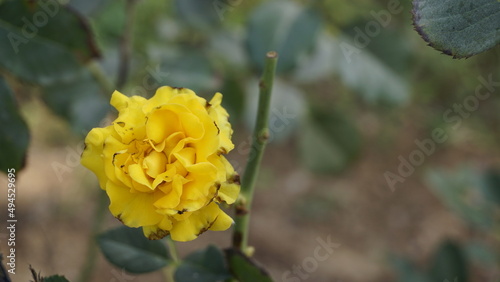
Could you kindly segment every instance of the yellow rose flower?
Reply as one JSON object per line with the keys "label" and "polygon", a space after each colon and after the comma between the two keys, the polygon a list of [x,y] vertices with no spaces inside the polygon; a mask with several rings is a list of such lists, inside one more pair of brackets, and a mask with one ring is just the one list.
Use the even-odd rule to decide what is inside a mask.
{"label": "yellow rose flower", "polygon": [[82,155],[81,163],[96,174],[102,189],[106,190],[110,200],[109,208],[112,214],[129,227],[142,227],[145,236],[151,239],[159,239],[170,234],[172,239],[178,241],[190,241],[207,230],[219,231],[228,229],[234,221],[220,209],[219,203],[233,204],[239,193],[239,177],[231,165],[222,155],[232,150],[234,146],[231,140],[232,131],[227,112],[221,105],[222,95],[217,92],[210,102],[196,95],[192,90],[165,86],[158,89],[150,100],[138,96],[128,97],[115,90],[110,103],[120,112],[112,125],[102,128],[95,128],[90,131],[85,140],[86,147]]}

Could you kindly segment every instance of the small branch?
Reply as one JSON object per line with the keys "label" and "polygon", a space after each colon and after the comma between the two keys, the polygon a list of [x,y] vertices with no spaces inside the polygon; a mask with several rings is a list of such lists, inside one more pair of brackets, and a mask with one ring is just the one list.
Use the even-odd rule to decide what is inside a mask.
{"label": "small branch", "polygon": [[170,236],[166,236],[166,244],[173,261],[173,263],[163,268],[163,272],[164,280],[167,282],[175,282],[174,275],[175,277],[175,272],[180,262],[176,246],[174,241],[172,240]]}
{"label": "small branch", "polygon": [[166,242],[171,256],[174,262],[177,263],[179,260],[177,249],[175,243],[171,238],[170,236],[167,236]]}
{"label": "small branch", "polygon": [[128,77],[130,65],[130,59],[132,51],[132,37],[134,13],[134,8],[137,0],[126,0],[126,17],[125,24],[122,36],[121,36],[119,52],[119,63],[117,80],[116,84],[116,88],[120,89],[126,84]]}
{"label": "small branch", "polygon": [[272,51],[267,53],[265,67],[259,85],[260,89],[258,110],[255,128],[253,134],[252,151],[249,155],[246,168],[242,179],[241,188],[241,194],[235,205],[235,225],[233,235],[233,247],[246,253],[248,245],[248,231],[251,205],[260,164],[267,141],[269,137],[269,132],[268,123],[270,102],[275,72],[278,56],[276,52]]}
{"label": "small branch", "polygon": [[87,67],[92,76],[94,77],[101,88],[106,95],[109,95],[108,99],[109,98],[115,89],[114,85],[112,83],[104,72],[102,68],[98,62],[94,61],[88,64]]}

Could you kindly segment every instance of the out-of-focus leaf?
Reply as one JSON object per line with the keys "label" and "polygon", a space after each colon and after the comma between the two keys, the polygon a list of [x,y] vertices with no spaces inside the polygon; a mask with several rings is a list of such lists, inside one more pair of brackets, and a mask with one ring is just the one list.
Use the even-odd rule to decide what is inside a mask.
{"label": "out-of-focus leaf", "polygon": [[[103,6],[103,7],[93,18],[93,25],[96,31],[96,38],[99,43],[103,45],[110,44],[114,44],[118,42],[123,31],[125,21],[126,21],[125,5],[126,1],[110,1],[107,5]],[[117,45],[113,45],[115,49]]]}
{"label": "out-of-focus leaf", "polygon": [[338,172],[347,166],[359,154],[361,139],[358,131],[345,116],[331,110],[327,111],[319,108],[311,109],[309,117],[303,123],[299,132],[299,150],[301,159],[305,166],[314,171],[319,173]]}
{"label": "out-of-focus leaf", "polygon": [[351,41],[344,37],[336,39],[332,39],[332,44],[336,51],[334,72],[339,75],[341,79],[347,86],[356,91],[368,102],[373,104],[382,103],[398,105],[406,102],[409,97],[409,91],[407,82],[393,71],[381,61],[365,49],[358,49]]}
{"label": "out-of-focus leaf", "polygon": [[269,273],[255,262],[240,252],[229,248],[226,252],[227,261],[228,261],[231,272],[238,281],[243,282],[252,282],[256,281],[263,282],[271,282],[273,281]]}
{"label": "out-of-focus leaf", "polygon": [[397,74],[382,61],[373,55],[366,49],[358,49],[355,44],[345,37],[334,38],[326,33],[321,33],[317,40],[313,52],[309,55],[303,57],[294,73],[294,80],[301,82],[312,82],[318,80],[327,78],[333,74],[337,75],[345,85],[357,93],[367,102],[373,104],[380,104],[401,105],[408,101],[410,95],[407,83],[404,78]]}
{"label": "out-of-focus leaf", "polygon": [[49,85],[42,89],[42,97],[45,102],[54,112],[68,120],[73,131],[79,133],[88,132],[91,128],[96,127],[105,116],[110,109],[109,102],[96,80],[91,75],[88,71],[83,71],[80,76],[73,77],[70,79]]}
{"label": "out-of-focus leaf", "polygon": [[87,16],[91,16],[108,3],[109,0],[71,0],[68,4],[68,6],[76,10],[80,13]]}
{"label": "out-of-focus leaf", "polygon": [[495,170],[489,170],[483,175],[482,184],[483,191],[485,199],[489,200],[498,207],[500,207],[500,172]]}
{"label": "out-of-focus leaf", "polygon": [[0,20],[0,37],[5,39],[0,41],[0,67],[6,69],[19,78],[26,81],[43,85],[51,84],[60,79],[67,79],[74,76],[75,72],[79,72],[79,65],[72,54],[61,47],[55,44],[47,42],[43,42],[35,37],[31,39],[24,45],[19,47],[19,52],[16,52],[13,46],[6,38],[11,34],[16,34],[11,27],[4,25]]}
{"label": "out-of-focus leaf", "polygon": [[489,49],[500,43],[500,2],[497,0],[413,0],[413,19],[415,28],[424,40],[428,42],[430,46],[442,52],[455,58],[465,58],[480,53]]}
{"label": "out-of-focus leaf", "polygon": [[295,81],[307,83],[316,81],[330,77],[335,70],[336,58],[337,54],[333,45],[333,39],[325,34],[320,34],[317,39],[317,41],[312,52],[306,56],[302,57],[299,61],[293,75]]}
{"label": "out-of-focus leaf", "polygon": [[466,261],[461,249],[459,245],[451,241],[447,241],[442,244],[434,255],[429,274],[431,281],[445,281],[447,280],[451,282],[468,282],[468,270]]}
{"label": "out-of-focus leaf", "polygon": [[205,249],[197,251],[187,256],[178,267],[174,275],[175,281],[180,282],[208,282],[223,281],[231,277],[224,259],[223,253],[216,246],[209,246]]}
{"label": "out-of-focus leaf", "polygon": [[415,45],[411,38],[413,34],[400,29],[387,27],[377,36],[370,38],[369,44],[366,47],[373,56],[377,58],[392,70],[392,71],[400,76],[403,76],[414,71],[412,59],[415,54]]}
{"label": "out-of-focus leaf", "polygon": [[254,10],[251,14],[247,29],[248,29],[247,45],[250,59],[252,64],[257,67],[257,71],[260,73],[264,66],[265,54],[269,51],[277,51],[280,56],[276,71],[278,72],[289,71],[294,67],[301,56],[309,52],[313,46],[318,32],[321,26],[321,18],[314,10],[305,8],[291,1],[272,1],[270,2],[265,2]]}
{"label": "out-of-focus leaf", "polygon": [[473,241],[467,243],[464,248],[464,252],[467,254],[468,259],[484,267],[489,268],[489,267],[494,268],[499,265],[500,261],[500,255],[494,251],[496,250],[490,246],[488,246],[482,242],[477,241]]}
{"label": "out-of-focus leaf", "polygon": [[[391,259],[392,264],[397,272],[398,280],[396,281],[405,282],[435,282],[430,279],[427,275],[419,270],[416,266],[406,259],[402,258],[394,257],[396,258]],[[442,282],[444,281],[439,281]]]}
{"label": "out-of-focus leaf", "polygon": [[[304,98],[304,93],[299,89],[281,80],[275,79],[273,87],[273,93],[271,99],[269,119],[270,142],[284,140],[292,134],[297,128],[301,119],[305,115],[306,109],[306,102]],[[259,84],[257,80],[252,80],[246,85],[245,121],[249,128],[253,129],[255,124],[258,104]]]}
{"label": "out-of-focus leaf", "polygon": [[488,230],[494,225],[492,206],[488,204],[481,190],[481,180],[478,172],[466,167],[453,171],[446,171],[434,168],[426,173],[426,181],[431,189],[439,199],[457,214],[471,224]]}
{"label": "out-of-focus leaf", "polygon": [[232,71],[239,69],[243,69],[247,67],[246,54],[243,45],[243,39],[238,33],[225,31],[221,31],[214,34],[210,37],[210,50],[214,56],[216,61],[220,61],[227,65]]}
{"label": "out-of-focus leaf", "polygon": [[[12,0],[8,0],[0,4],[0,22],[3,27],[8,26],[11,33],[7,40],[11,42],[20,42],[29,41],[36,38],[42,41],[48,41],[56,44],[70,51],[83,61],[99,56],[99,53],[94,43],[93,36],[88,23],[85,18],[76,13],[71,9],[55,0],[40,1]],[[20,45],[14,48],[19,50],[21,56],[25,56],[29,55],[24,49],[24,43],[20,43]],[[40,56],[44,56],[44,53],[35,53],[30,55]]]}
{"label": "out-of-focus leaf", "polygon": [[116,266],[123,269],[128,272],[133,273],[143,273],[152,272],[164,267],[171,261],[167,248],[160,240],[148,240],[144,235],[141,228],[130,228],[122,225],[121,227],[108,231],[100,235],[97,240],[100,248],[107,260]]}
{"label": "out-of-focus leaf", "polygon": [[230,116],[231,121],[233,122],[242,118],[244,110],[245,104],[245,91],[241,81],[236,77],[230,76],[226,78],[222,87],[223,101],[222,101],[224,108],[226,108]]}
{"label": "out-of-focus leaf", "polygon": [[215,88],[217,82],[211,66],[206,56],[195,51],[186,50],[182,51],[176,51],[169,54],[163,54],[162,63],[158,70],[159,75],[156,76],[155,80],[161,85],[166,85],[189,88],[197,92]]}
{"label": "out-of-focus leaf", "polygon": [[70,282],[64,276],[56,275],[52,275],[54,276],[44,277],[42,281],[45,282]]}
{"label": "out-of-focus leaf", "polygon": [[30,138],[29,134],[29,130],[24,120],[19,114],[15,100],[14,95],[2,77],[0,77],[0,160],[0,170],[5,173],[7,173],[9,168],[13,168],[17,171],[23,168],[25,163],[26,153]]}
{"label": "out-of-focus leaf", "polygon": [[199,30],[206,31],[211,29],[219,24],[223,19],[223,15],[222,10],[218,8],[217,4],[217,0],[212,1],[200,0],[175,0],[176,15],[178,16],[180,20]]}

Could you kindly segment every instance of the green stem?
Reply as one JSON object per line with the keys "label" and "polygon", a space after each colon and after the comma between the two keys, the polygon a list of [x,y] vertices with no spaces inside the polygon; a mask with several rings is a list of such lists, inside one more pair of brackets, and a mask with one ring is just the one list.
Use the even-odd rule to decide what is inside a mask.
{"label": "green stem", "polygon": [[171,238],[170,235],[169,237],[168,235],[166,240],[168,248],[170,252],[170,254],[175,263],[177,263],[179,260],[177,249],[175,243]]}
{"label": "green stem", "polygon": [[269,137],[269,130],[268,126],[269,110],[272,90],[278,56],[276,52],[272,51],[267,53],[264,71],[259,84],[260,92],[258,109],[256,122],[252,140],[252,150],[250,153],[241,183],[241,194],[236,202],[235,207],[236,212],[235,219],[235,223],[233,235],[233,247],[244,252],[247,252],[248,242],[248,235],[250,212],[255,186],[262,156]]}
{"label": "green stem", "polygon": [[163,268],[163,274],[166,282],[175,282],[174,276],[175,272],[176,269],[180,262],[177,250],[175,243],[171,238],[169,235],[167,238],[166,236],[166,243],[171,256],[173,260],[173,263],[168,265],[167,266]]}
{"label": "green stem", "polygon": [[110,81],[100,65],[97,61],[91,61],[87,66],[88,69],[92,75],[96,80],[106,94],[107,95],[111,96],[111,95],[116,88],[115,87]]}
{"label": "green stem", "polygon": [[106,193],[103,191],[99,191],[98,196],[98,201],[97,206],[95,212],[94,221],[92,227],[90,239],[88,243],[86,259],[81,271],[79,277],[78,281],[82,282],[89,281],[95,268],[95,266],[97,259],[98,249],[95,241],[96,235],[100,232],[102,225],[104,221],[104,217],[106,209],[108,202]]}

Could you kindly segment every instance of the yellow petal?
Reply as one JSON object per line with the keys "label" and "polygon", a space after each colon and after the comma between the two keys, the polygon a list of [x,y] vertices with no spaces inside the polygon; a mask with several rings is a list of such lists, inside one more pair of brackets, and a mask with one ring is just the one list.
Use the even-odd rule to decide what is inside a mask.
{"label": "yellow petal", "polygon": [[155,207],[156,207],[163,210],[170,209],[170,210],[174,209],[179,205],[181,196],[183,192],[183,187],[182,182],[180,176],[176,175],[173,180],[172,184],[172,188],[170,192],[166,195],[165,195],[154,203]]}
{"label": "yellow petal", "polygon": [[240,185],[233,183],[230,184],[226,183],[222,183],[217,195],[218,200],[221,202],[226,202],[224,203],[230,204],[234,203],[238,196],[240,191]]}
{"label": "yellow petal", "polygon": [[146,171],[147,173],[150,177],[155,178],[160,174],[166,171],[167,159],[166,155],[162,152],[161,153],[154,151],[152,151],[148,156],[144,158],[144,166],[146,167]]}
{"label": "yellow petal", "polygon": [[113,107],[119,111],[120,111],[128,107],[128,105],[129,97],[126,96],[119,92],[120,91],[115,90],[112,94],[110,103]]}
{"label": "yellow petal", "polygon": [[200,162],[202,163],[197,163],[187,167],[185,168],[189,171],[187,172],[193,173],[199,175],[210,175],[213,180],[215,180],[217,176],[217,168],[212,164],[208,162]]}
{"label": "yellow petal", "polygon": [[162,238],[170,234],[170,230],[172,229],[172,221],[166,216],[164,216],[162,220],[157,225],[149,226],[144,226],[143,228],[143,232],[146,237],[151,240],[157,240]]}
{"label": "yellow petal", "polygon": [[223,211],[219,209],[219,213],[217,217],[210,227],[209,230],[216,231],[222,231],[226,230],[231,227],[231,226],[234,222],[232,218]]}
{"label": "yellow petal", "polygon": [[185,105],[188,109],[189,107],[190,111],[198,115],[198,113],[204,112],[206,110],[204,108],[206,104],[206,100],[205,99],[198,96],[191,90],[186,88],[182,88],[178,89],[174,89],[175,94],[170,101],[170,103],[176,104],[180,104]]}
{"label": "yellow petal", "polygon": [[166,140],[161,141],[160,143],[156,144],[155,143],[153,140],[149,139],[148,141],[151,146],[155,151],[160,152],[164,151],[165,149],[166,144]]}
{"label": "yellow petal", "polygon": [[210,102],[210,106],[207,110],[210,116],[216,123],[219,130],[219,135],[221,149],[224,153],[228,153],[234,148],[234,144],[232,143],[231,138],[233,131],[230,124],[228,119],[229,115],[225,109],[221,106],[222,98],[222,93],[216,93]]}
{"label": "yellow petal", "polygon": [[[161,184],[165,182],[169,182],[173,181],[173,178],[177,173],[175,166],[174,166],[170,164],[168,165],[167,166],[167,170],[164,172],[160,174],[154,179],[153,184],[152,184],[155,189]],[[167,190],[170,191],[170,190],[171,189]]]}
{"label": "yellow petal", "polygon": [[152,140],[157,144],[161,143],[163,141],[172,134],[176,132],[181,131],[180,122],[178,117],[178,113],[167,109],[160,109],[152,112],[152,113],[148,118],[146,125],[146,133],[148,138]]}
{"label": "yellow petal", "polygon": [[187,179],[192,180],[184,185],[183,194],[183,200],[193,200],[197,201],[200,200],[202,205],[210,199],[206,198],[209,196],[210,189],[214,184],[214,177],[209,174],[188,174]]}
{"label": "yellow petal", "polygon": [[178,161],[186,168],[187,167],[192,166],[196,159],[196,153],[195,149],[190,147],[186,147],[177,152],[173,154]]}
{"label": "yellow petal", "polygon": [[117,179],[127,186],[132,186],[132,181],[128,174],[128,166],[132,163],[132,159],[130,155],[131,154],[126,153],[116,154],[113,161],[114,173]]}
{"label": "yellow petal", "polygon": [[198,140],[202,138],[205,132],[204,127],[201,123],[199,118],[193,114],[191,113],[179,113],[179,118],[181,121],[183,129],[183,132],[185,132],[186,137],[190,137],[193,140]]}
{"label": "yellow petal", "polygon": [[221,211],[217,204],[212,203],[207,206],[203,208],[198,211],[192,213],[187,219],[174,223],[171,232],[171,236],[173,240],[180,241],[189,241],[195,239],[199,235],[209,229],[214,224],[216,224],[216,229],[219,230],[224,227],[228,228],[230,225],[226,227],[227,223],[227,219],[223,216],[221,222],[215,222],[222,211]]}
{"label": "yellow petal", "polygon": [[147,115],[154,109],[163,105],[167,104],[170,100],[175,94],[172,87],[168,86],[164,86],[159,88],[158,88],[154,96],[149,99],[144,105],[142,110],[145,115]]}
{"label": "yellow petal", "polygon": [[156,225],[152,225],[154,226],[143,226],[143,232],[144,236],[148,238],[150,240],[157,240],[161,239],[170,234],[169,231],[163,229]]}
{"label": "yellow petal", "polygon": [[[115,182],[119,182],[116,176],[115,172],[115,159],[117,155],[125,153],[128,147],[128,146],[122,143],[112,135],[108,135],[105,140],[103,145],[104,165],[104,171],[107,178],[111,181]],[[109,131],[114,131],[111,126]]]}
{"label": "yellow petal", "polygon": [[142,112],[142,105],[146,102],[145,98],[138,96],[128,97],[115,90],[111,99],[111,104],[118,110],[119,114],[117,118],[113,123],[113,127],[120,137],[122,142],[127,144],[136,139],[144,139],[145,130],[144,126],[146,121],[145,116]]}
{"label": "yellow petal", "polygon": [[153,190],[152,186],[152,182],[146,175],[144,171],[140,165],[138,164],[131,164],[133,165],[129,165],[128,169],[130,177],[136,182],[147,187],[152,190]]}
{"label": "yellow petal", "polygon": [[162,192],[146,193],[142,193],[138,192],[134,193],[130,193],[130,189],[131,188],[117,185],[109,180],[106,186],[106,191],[110,199],[110,204],[109,208],[112,214],[123,222],[126,226],[133,227],[148,226],[157,224],[162,220],[163,216],[157,213],[153,204],[162,194]]}
{"label": "yellow petal", "polygon": [[95,128],[90,131],[85,140],[85,149],[82,154],[81,159],[81,164],[86,167],[94,173],[97,177],[101,188],[105,190],[107,179],[104,168],[104,161],[103,146],[104,140],[106,135],[108,135],[109,128]]}

